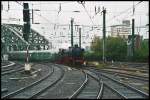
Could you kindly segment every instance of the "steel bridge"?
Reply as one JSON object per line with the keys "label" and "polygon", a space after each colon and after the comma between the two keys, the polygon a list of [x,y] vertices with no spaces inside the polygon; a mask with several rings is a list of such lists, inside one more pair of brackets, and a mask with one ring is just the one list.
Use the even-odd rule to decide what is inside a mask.
{"label": "steel bridge", "polygon": [[1,51],[2,49],[1,54],[6,54],[10,51],[22,51],[26,50],[27,45],[29,45],[29,50],[47,50],[52,46],[48,45],[50,44],[47,39],[43,38],[45,37],[39,34],[39,33],[32,29],[31,30],[29,37],[29,41],[27,42],[24,40],[23,35],[23,31],[22,33],[23,27],[22,25],[12,24],[1,24]]}

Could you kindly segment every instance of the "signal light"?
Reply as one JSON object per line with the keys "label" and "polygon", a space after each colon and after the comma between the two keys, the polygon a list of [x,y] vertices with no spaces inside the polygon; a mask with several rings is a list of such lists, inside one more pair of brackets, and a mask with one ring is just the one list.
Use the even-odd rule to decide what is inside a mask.
{"label": "signal light", "polygon": [[30,16],[28,3],[24,3],[23,16],[23,21],[25,22],[29,22],[30,20]]}
{"label": "signal light", "polygon": [[29,10],[23,10],[23,21],[26,22],[30,21],[30,17]]}

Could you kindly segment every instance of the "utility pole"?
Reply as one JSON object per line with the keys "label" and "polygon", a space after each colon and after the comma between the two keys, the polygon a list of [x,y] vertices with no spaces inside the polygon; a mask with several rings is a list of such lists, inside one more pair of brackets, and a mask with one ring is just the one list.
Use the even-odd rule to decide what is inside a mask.
{"label": "utility pole", "polygon": [[133,17],[132,22],[132,58],[134,55],[134,36],[135,38],[134,33],[134,22],[135,24],[134,19]]}
{"label": "utility pole", "polygon": [[81,49],[81,28],[79,28],[79,46]]}
{"label": "utility pole", "polygon": [[133,3],[133,13],[132,17],[133,15],[132,22],[132,55],[131,55],[133,59],[134,53],[134,22],[135,24],[134,15],[135,11],[134,0]]}
{"label": "utility pole", "polygon": [[71,19],[71,47],[73,47],[73,23],[74,19],[72,17]]}
{"label": "utility pole", "polygon": [[105,41],[106,35],[105,22],[106,9],[103,7],[103,12],[102,10],[103,14],[103,62],[105,63],[106,58],[105,57]]}

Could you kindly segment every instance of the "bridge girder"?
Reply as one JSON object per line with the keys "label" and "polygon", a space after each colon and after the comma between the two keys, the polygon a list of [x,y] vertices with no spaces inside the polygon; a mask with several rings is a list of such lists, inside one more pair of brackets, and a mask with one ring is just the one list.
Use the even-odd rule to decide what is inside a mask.
{"label": "bridge girder", "polygon": [[[7,53],[9,51],[19,51],[26,50],[27,43],[26,42],[23,38],[23,34],[22,31],[23,27],[22,25],[10,24],[2,24],[1,27],[2,31],[1,32],[1,42],[3,45],[2,47],[1,45],[2,51],[2,53]],[[45,39],[44,36],[42,36],[37,32],[35,30],[31,29],[31,32],[29,36],[29,50],[48,50],[49,48],[49,44],[48,40]]]}

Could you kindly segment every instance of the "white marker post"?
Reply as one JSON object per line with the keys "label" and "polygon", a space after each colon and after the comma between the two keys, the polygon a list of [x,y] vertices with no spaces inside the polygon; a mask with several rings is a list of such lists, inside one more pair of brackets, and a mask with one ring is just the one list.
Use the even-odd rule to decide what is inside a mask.
{"label": "white marker post", "polygon": [[28,72],[31,70],[31,65],[29,63],[29,49],[28,51],[29,45],[27,45],[27,57],[26,61],[27,61],[25,64],[25,71]]}

